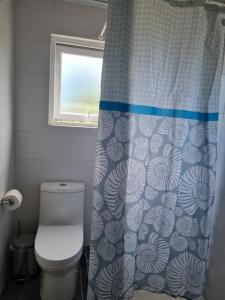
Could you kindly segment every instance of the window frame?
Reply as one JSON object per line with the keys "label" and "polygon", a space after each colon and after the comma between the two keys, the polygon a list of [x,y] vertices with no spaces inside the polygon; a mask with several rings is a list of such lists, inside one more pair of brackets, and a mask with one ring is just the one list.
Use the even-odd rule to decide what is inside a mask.
{"label": "window frame", "polygon": [[50,71],[49,94],[49,109],[48,124],[52,126],[78,127],[91,128],[98,128],[97,119],[97,115],[89,116],[88,120],[85,120],[83,114],[76,114],[72,113],[64,114],[60,113],[60,109],[61,67],[61,52],[67,53],[95,57],[103,57],[104,51],[104,41],[88,39],[77,37],[65,36],[54,34],[51,35],[50,56]]}

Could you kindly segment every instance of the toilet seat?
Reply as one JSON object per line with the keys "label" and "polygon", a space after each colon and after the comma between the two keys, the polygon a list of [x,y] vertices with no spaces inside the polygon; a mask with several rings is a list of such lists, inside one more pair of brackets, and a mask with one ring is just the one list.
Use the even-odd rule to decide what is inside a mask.
{"label": "toilet seat", "polygon": [[52,271],[57,270],[64,270],[74,266],[80,258],[82,252],[83,244],[83,224],[78,225],[54,226],[39,225],[38,231],[36,236],[35,245],[35,252],[37,260],[41,267]]}

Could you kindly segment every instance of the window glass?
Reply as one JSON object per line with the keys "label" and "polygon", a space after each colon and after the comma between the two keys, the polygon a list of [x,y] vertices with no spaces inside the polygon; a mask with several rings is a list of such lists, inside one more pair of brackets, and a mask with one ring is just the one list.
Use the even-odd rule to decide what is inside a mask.
{"label": "window glass", "polygon": [[60,112],[64,114],[79,114],[98,115],[100,94],[101,77],[102,67],[102,58],[93,57],[73,54],[62,53],[61,58],[61,86],[60,101],[61,103],[60,108]]}
{"label": "window glass", "polygon": [[51,44],[50,75],[50,90],[49,113],[49,124],[54,125],[88,127],[98,127],[98,119],[100,95],[101,91],[101,79],[103,59],[104,43],[103,41],[78,38],[58,35],[52,35]]}

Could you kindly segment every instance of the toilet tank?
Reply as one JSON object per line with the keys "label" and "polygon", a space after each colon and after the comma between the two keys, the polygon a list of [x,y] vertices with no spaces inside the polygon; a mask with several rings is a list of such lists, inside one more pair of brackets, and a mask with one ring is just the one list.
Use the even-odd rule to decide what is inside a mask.
{"label": "toilet tank", "polygon": [[83,224],[84,200],[84,194],[85,186],[83,183],[71,182],[45,182],[41,184],[40,191],[40,210],[39,223],[43,225],[70,225]]}

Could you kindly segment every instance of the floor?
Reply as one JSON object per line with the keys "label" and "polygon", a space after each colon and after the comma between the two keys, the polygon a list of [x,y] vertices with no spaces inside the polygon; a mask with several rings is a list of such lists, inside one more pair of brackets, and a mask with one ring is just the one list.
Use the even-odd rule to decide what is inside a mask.
{"label": "floor", "polygon": [[[173,300],[175,299],[171,297],[166,295],[158,294],[154,294],[143,291],[136,291],[133,296],[132,300]],[[176,300],[185,300],[182,298],[176,298]]]}
{"label": "floor", "polygon": [[[0,300],[41,300],[39,296],[39,277],[37,277],[37,278],[23,285],[19,285],[14,282],[16,281],[10,280],[9,280],[2,295],[1,297],[0,295]],[[151,294],[143,291],[137,291],[132,299],[133,300],[170,300],[175,299],[168,296],[164,295]],[[78,283],[78,289],[76,295],[73,300],[86,300],[86,291],[87,281],[85,277],[86,276],[85,272],[80,271],[81,276]],[[180,298],[176,299],[179,300],[183,300]]]}
{"label": "floor", "polygon": [[[1,296],[0,295],[0,300],[41,300],[39,295],[40,285],[40,281],[38,275],[36,278],[26,283],[20,284],[16,283],[15,279],[10,278],[6,284],[5,288]],[[86,300],[87,296],[87,281],[88,277],[87,276],[89,253],[89,248],[85,246],[84,252],[81,258],[79,265],[79,273],[77,285],[77,292],[73,300]],[[136,291],[132,300],[171,300],[174,298],[164,295],[152,294],[142,291]],[[182,300],[180,297],[176,300]]]}
{"label": "floor", "polygon": [[[14,279],[10,278],[7,282],[2,294],[0,297],[0,300],[41,300],[40,295],[39,297],[40,283],[40,279],[38,275],[37,277],[30,281],[26,283],[18,284]],[[79,265],[79,273],[77,285],[77,291],[75,296],[73,300],[86,300],[87,288],[87,271],[88,265],[89,249],[85,249],[84,253],[81,258]]]}

